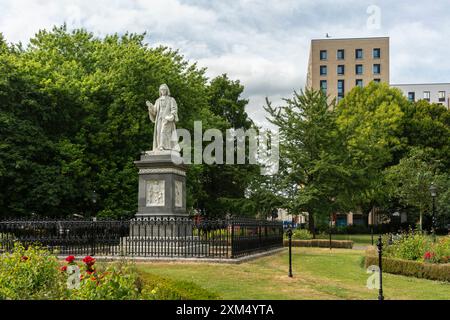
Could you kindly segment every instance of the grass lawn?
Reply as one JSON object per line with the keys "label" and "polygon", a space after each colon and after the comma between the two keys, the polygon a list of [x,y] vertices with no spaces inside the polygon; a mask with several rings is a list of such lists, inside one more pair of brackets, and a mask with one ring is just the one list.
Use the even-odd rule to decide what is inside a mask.
{"label": "grass lawn", "polygon": [[[237,265],[171,262],[160,262],[138,263],[138,268],[145,280],[146,272],[178,280],[191,281],[204,288],[216,293],[224,299],[377,299],[378,290],[370,290],[366,288],[367,274],[361,263],[364,252],[360,250],[305,248],[293,248],[293,278],[287,277],[288,261],[287,249],[280,253]],[[383,281],[383,286],[386,299],[450,299],[450,284],[395,275],[384,274]]]}

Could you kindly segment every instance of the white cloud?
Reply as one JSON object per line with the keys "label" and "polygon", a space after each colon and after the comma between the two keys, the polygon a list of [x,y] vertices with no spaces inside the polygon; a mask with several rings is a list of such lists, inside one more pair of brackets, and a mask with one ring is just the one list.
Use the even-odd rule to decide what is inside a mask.
{"label": "white cloud", "polygon": [[446,43],[450,36],[450,26],[448,1],[442,0],[425,3],[380,0],[375,3],[381,10],[381,29],[369,30],[366,26],[368,6],[374,4],[373,0],[349,0],[340,2],[321,0],[316,1],[298,0],[242,0],[238,1],[178,0],[92,1],[88,0],[62,1],[38,0],[34,1],[16,0],[0,0],[0,30],[10,42],[25,42],[39,30],[66,22],[69,27],[84,27],[100,36],[110,33],[134,32],[138,33],[147,32],[150,45],[164,44],[178,49],[187,58],[208,68],[208,76],[213,77],[226,72],[231,78],[240,79],[246,89],[244,93],[250,100],[248,112],[258,123],[266,124],[262,110],[266,95],[277,104],[281,103],[280,97],[290,97],[294,89],[298,90],[304,86],[311,38],[321,38],[327,33],[335,37],[391,36],[391,81],[396,82],[450,82],[450,64],[450,47]]}

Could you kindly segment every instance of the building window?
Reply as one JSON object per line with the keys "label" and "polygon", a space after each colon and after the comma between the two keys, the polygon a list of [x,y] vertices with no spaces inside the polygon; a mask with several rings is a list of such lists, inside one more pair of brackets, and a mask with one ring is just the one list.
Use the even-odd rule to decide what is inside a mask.
{"label": "building window", "polygon": [[345,83],[344,80],[338,80],[337,89],[338,94],[338,98],[343,98],[344,96],[345,87]]}
{"label": "building window", "polygon": [[373,67],[373,74],[380,74],[381,72],[381,65],[379,64],[374,64]]}
{"label": "building window", "polygon": [[320,87],[323,93],[326,94],[327,94],[327,81],[325,80],[321,80],[320,83]]}
{"label": "building window", "polygon": [[381,79],[377,78],[376,77],[373,81],[376,83],[380,83],[381,81]]}
{"label": "building window", "polygon": [[439,91],[438,94],[438,101],[441,102],[445,102],[446,94],[446,92],[444,91]]}
{"label": "building window", "polygon": [[340,60],[344,60],[345,58],[345,53],[344,49],[338,49],[337,52],[337,59]]}
{"label": "building window", "polygon": [[327,66],[320,66],[320,75],[322,76],[327,75]]}
{"label": "building window", "polygon": [[361,79],[356,79],[356,84],[355,82],[356,86],[363,87],[363,80]]}
{"label": "building window", "polygon": [[320,50],[320,60],[327,60],[327,50]]}
{"label": "building window", "polygon": [[363,49],[356,49],[355,52],[355,58],[358,59],[363,59]]}
{"label": "building window", "polygon": [[416,101],[415,100],[415,92],[408,92],[408,100],[412,102]]}
{"label": "building window", "polygon": [[430,101],[430,95],[431,97],[430,91],[424,91],[424,100],[428,101],[429,103]]}
{"label": "building window", "polygon": [[359,64],[358,63],[355,67],[355,73],[358,75],[362,75],[363,73],[363,65]]}
{"label": "building window", "polygon": [[373,58],[376,59],[377,59],[381,58],[381,49],[379,48],[374,48],[373,51]]}
{"label": "building window", "polygon": [[345,71],[345,66],[343,65],[338,65],[337,68],[337,74],[340,75],[344,75]]}

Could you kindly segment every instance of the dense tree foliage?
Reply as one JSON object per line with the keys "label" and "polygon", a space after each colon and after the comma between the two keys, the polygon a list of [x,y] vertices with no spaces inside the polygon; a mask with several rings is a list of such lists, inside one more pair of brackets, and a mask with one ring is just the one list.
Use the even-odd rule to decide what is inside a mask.
{"label": "dense tree foliage", "polygon": [[419,227],[422,228],[423,224],[423,214],[431,212],[431,206],[432,200],[429,188],[433,182],[440,192],[438,200],[438,211],[443,214],[450,209],[450,205],[448,202],[448,184],[450,181],[450,176],[445,171],[440,160],[433,159],[433,149],[429,148],[425,149],[415,148],[411,149],[408,155],[401,159],[399,163],[386,169],[385,174],[387,192],[394,201],[398,199],[404,207],[411,207],[417,210],[408,212],[416,216],[419,212]]}
{"label": "dense tree foliage", "polygon": [[422,101],[410,103],[398,89],[394,89],[385,84],[372,83],[363,88],[356,87],[337,104],[329,103],[323,93],[307,90],[300,94],[294,93],[294,99],[286,99],[286,105],[275,109],[269,103],[267,107],[271,122],[280,127],[281,141],[281,168],[279,176],[273,179],[272,189],[284,190],[278,197],[282,206],[292,213],[310,212],[310,224],[317,224],[317,219],[328,220],[331,212],[361,212],[366,215],[374,208],[391,214],[398,210],[408,212],[412,223],[418,217],[430,212],[431,197],[428,189],[433,181],[438,187],[438,212],[443,216],[450,216],[449,200],[450,167],[449,163],[450,133],[449,110],[443,106]]}
{"label": "dense tree foliage", "polygon": [[[49,31],[42,30],[31,39],[29,46],[8,45],[0,38],[0,210],[3,215],[26,215],[34,212],[41,215],[97,214],[112,216],[120,216],[134,213],[137,205],[137,172],[133,163],[143,150],[150,150],[154,127],[149,122],[144,100],[156,100],[160,83],[167,83],[178,103],[180,122],[177,127],[192,130],[194,120],[202,121],[203,129],[231,127],[250,123],[243,109],[247,101],[240,98],[243,89],[241,85],[223,76],[208,82],[203,69],[189,63],[177,52],[164,47],[151,48],[144,43],[144,35],[131,34],[113,35],[98,39],[85,30],[68,31],[64,25]],[[211,182],[206,180],[208,165],[191,166],[188,175],[188,208],[196,208],[199,198],[204,203],[212,203],[216,200]],[[222,196],[243,197],[246,182],[239,171],[220,176],[222,185],[236,184],[234,189],[228,188]],[[91,200],[94,189],[99,196],[95,207]],[[214,207],[205,207],[210,215]]]}
{"label": "dense tree foliage", "polygon": [[320,91],[307,90],[301,93],[295,93],[293,98],[285,100],[286,106],[275,108],[268,103],[266,109],[269,114],[269,119],[272,123],[280,128],[280,178],[278,182],[280,189],[284,190],[285,206],[290,212],[303,212],[314,213],[309,217],[310,228],[314,229],[314,215],[321,220],[337,210],[349,209],[350,199],[350,191],[354,182],[348,167],[350,158],[343,152],[343,141],[336,124],[334,108],[334,100],[330,105],[325,95]]}

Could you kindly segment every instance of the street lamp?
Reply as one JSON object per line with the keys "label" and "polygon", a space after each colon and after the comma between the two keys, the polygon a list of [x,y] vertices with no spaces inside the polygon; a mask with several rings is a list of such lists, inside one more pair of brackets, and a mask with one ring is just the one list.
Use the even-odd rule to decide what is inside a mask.
{"label": "street lamp", "polygon": [[434,243],[436,239],[435,230],[436,226],[435,207],[435,199],[437,195],[437,187],[433,184],[435,183],[431,183],[431,185],[429,189],[432,199],[432,235]]}
{"label": "street lamp", "polygon": [[289,228],[286,233],[287,233],[288,237],[288,245],[289,265],[289,269],[288,276],[292,278],[293,277],[292,270],[292,235],[293,233],[291,228]]}
{"label": "street lamp", "polygon": [[[332,237],[333,219],[333,210],[331,210],[329,220],[329,249],[332,250]],[[335,202],[337,198],[333,197],[331,199],[332,207],[332,209]]]}
{"label": "street lamp", "polygon": [[92,203],[95,204],[96,204],[98,196],[97,195],[96,191],[94,190],[92,193]]}
{"label": "street lamp", "polygon": [[95,213],[95,209],[98,198],[98,196],[95,190],[93,190],[91,197],[92,205],[93,203],[93,207],[92,209],[94,215]]}

